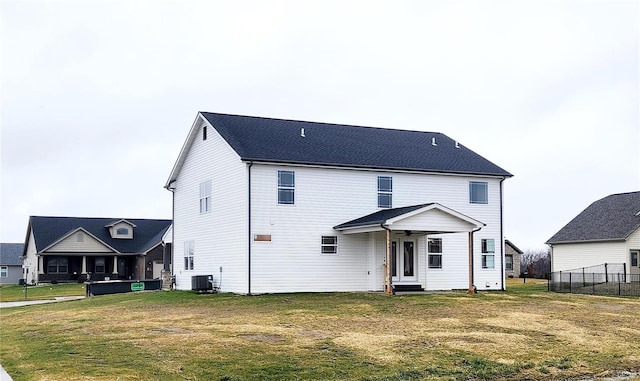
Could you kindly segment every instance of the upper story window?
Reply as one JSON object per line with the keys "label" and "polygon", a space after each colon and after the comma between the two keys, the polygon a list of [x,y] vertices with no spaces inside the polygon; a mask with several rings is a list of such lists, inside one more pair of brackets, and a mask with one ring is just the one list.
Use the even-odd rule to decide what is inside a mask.
{"label": "upper story window", "polygon": [[392,208],[392,177],[386,176],[378,176],[377,180],[378,192],[378,208]]}
{"label": "upper story window", "polygon": [[203,141],[207,140],[207,126],[203,126],[202,133],[202,135]]}
{"label": "upper story window", "polygon": [[469,181],[469,202],[473,204],[488,204],[488,184],[489,183],[485,182]]}
{"label": "upper story window", "polygon": [[294,204],[295,200],[295,172],[293,171],[278,170],[278,204]]}
{"label": "upper story window", "polygon": [[495,243],[494,239],[481,239],[482,265],[482,269],[495,269]]}
{"label": "upper story window", "polygon": [[206,213],[211,211],[211,180],[208,180],[200,183],[200,192],[199,203],[200,213]]}
{"label": "upper story window", "polygon": [[128,235],[129,233],[129,229],[125,228],[119,228],[116,230],[116,234],[119,235]]}

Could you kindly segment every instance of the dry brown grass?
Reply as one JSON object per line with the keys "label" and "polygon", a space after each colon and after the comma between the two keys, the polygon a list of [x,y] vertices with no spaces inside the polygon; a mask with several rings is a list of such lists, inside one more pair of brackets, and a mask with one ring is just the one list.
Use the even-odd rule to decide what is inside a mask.
{"label": "dry brown grass", "polygon": [[2,363],[16,379],[168,379],[368,379],[372,380],[431,379],[578,379],[627,371],[640,372],[640,299],[546,293],[529,280],[527,285],[511,284],[510,291],[472,295],[458,293],[389,297],[378,294],[307,294],[246,297],[226,295],[197,295],[176,292],[104,296],[81,301],[0,311],[2,319],[1,347]]}

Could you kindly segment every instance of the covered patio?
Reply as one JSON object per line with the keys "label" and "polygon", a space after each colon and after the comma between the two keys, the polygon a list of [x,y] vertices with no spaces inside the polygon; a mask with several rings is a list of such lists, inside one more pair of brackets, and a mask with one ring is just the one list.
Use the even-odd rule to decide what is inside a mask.
{"label": "covered patio", "polygon": [[467,233],[468,253],[468,293],[474,293],[473,244],[473,234],[481,229],[486,224],[438,203],[428,203],[397,208],[385,209],[346,222],[333,227],[335,230],[347,235],[372,233],[374,237],[382,232],[385,236],[384,271],[384,284],[383,289],[386,294],[391,295],[396,291],[395,283],[418,283],[418,257],[421,252],[426,253],[426,249],[421,250],[417,246],[419,241],[414,238],[438,234]]}

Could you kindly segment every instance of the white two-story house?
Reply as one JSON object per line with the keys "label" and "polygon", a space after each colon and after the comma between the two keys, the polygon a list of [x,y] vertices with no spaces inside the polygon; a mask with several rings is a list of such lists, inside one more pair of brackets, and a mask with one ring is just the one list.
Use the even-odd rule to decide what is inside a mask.
{"label": "white two-story house", "polygon": [[212,275],[220,291],[246,294],[289,292],[438,290],[465,289],[504,290],[503,181],[512,175],[456,141],[440,133],[353,126],[201,112],[196,117],[165,187],[173,193],[173,268],[177,289],[190,289],[193,275]]}

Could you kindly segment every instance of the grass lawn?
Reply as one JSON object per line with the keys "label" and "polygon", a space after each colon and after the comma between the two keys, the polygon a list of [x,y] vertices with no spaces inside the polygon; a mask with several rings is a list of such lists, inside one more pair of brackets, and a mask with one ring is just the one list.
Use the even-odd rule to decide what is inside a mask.
{"label": "grass lawn", "polygon": [[148,292],[100,296],[81,300],[0,310],[0,362],[15,380],[281,380],[339,379],[344,380],[484,380],[579,379],[616,374],[622,371],[640,372],[640,299],[547,293],[546,282],[510,280],[507,292],[484,292],[474,295],[458,292],[390,297],[372,293],[298,294],[251,296],[224,295],[200,295],[190,292]]}
{"label": "grass lawn", "polygon": [[[71,283],[73,284],[44,285],[40,286],[28,286],[26,292],[27,300],[38,300],[53,299],[60,296],[78,296],[85,295],[85,284]],[[25,300],[25,290],[23,286],[13,285],[0,285],[0,302],[21,301]]]}

